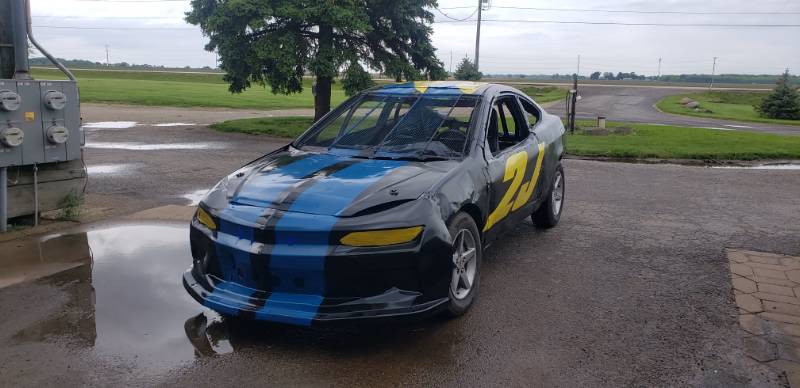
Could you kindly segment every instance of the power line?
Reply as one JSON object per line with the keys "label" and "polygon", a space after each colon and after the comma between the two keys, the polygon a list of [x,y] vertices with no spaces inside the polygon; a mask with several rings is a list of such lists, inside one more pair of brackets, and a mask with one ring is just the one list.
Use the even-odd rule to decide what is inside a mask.
{"label": "power line", "polygon": [[589,12],[612,13],[656,14],[674,14],[697,15],[751,15],[755,14],[762,15],[773,15],[796,14],[800,14],[800,11],[653,11],[631,10],[586,9],[582,8],[553,8],[531,7],[507,6],[494,6],[494,8],[505,9],[528,10],[548,11],[567,12]]}
{"label": "power line", "polygon": [[[787,28],[800,27],[800,24],[726,24],[704,23],[636,23],[614,22],[599,22],[577,21],[549,20],[536,20],[514,19],[483,19],[484,22],[526,23],[559,24],[574,24],[597,25],[643,26],[679,27],[745,27],[768,28]],[[435,23],[450,23],[473,22],[476,20],[467,20],[463,21],[438,21]]]}
{"label": "power line", "polygon": [[38,28],[61,29],[91,30],[197,30],[194,28],[167,27],[94,27],[72,26],[61,26],[39,25],[35,25],[32,27]]}
{"label": "power line", "polygon": [[171,2],[186,2],[189,0],[75,0],[73,1],[90,2],[96,2],[117,3],[148,3]]}
{"label": "power line", "polygon": [[40,18],[47,18],[70,19],[84,19],[88,20],[95,19],[142,19],[146,20],[151,19],[158,19],[183,20],[183,16],[176,16],[172,17],[164,16],[95,16],[77,16],[45,15],[33,15],[33,19]]}
{"label": "power line", "polygon": [[435,8],[440,14],[454,21],[460,21],[462,22],[468,20],[478,12],[478,8],[474,8],[476,9],[469,15],[461,19],[450,16],[437,7],[438,8]]}

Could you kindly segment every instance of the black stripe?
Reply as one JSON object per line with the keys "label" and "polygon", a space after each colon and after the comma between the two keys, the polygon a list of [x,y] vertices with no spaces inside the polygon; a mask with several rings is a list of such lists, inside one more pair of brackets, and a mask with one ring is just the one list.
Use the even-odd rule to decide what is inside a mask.
{"label": "black stripe", "polygon": [[259,290],[249,299],[249,303],[255,306],[254,310],[240,311],[239,317],[253,319],[256,311],[264,305],[275,284],[276,279],[272,277],[270,270],[271,251],[276,239],[275,228],[283,215],[302,192],[314,185],[317,181],[359,162],[354,160],[348,160],[333,164],[301,178],[299,183],[280,195],[279,199],[266,208],[262,216],[265,220],[263,228],[254,230],[254,242],[262,242],[268,251],[257,254],[251,253],[250,257],[251,269]]}

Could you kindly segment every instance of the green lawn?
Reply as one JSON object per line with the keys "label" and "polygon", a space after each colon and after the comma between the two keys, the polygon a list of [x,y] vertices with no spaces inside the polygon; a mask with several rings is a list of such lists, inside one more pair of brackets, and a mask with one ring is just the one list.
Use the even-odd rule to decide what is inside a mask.
{"label": "green lawn", "polygon": [[530,96],[535,101],[540,104],[554,101],[563,100],[566,96],[568,90],[556,87],[538,87],[528,86],[526,87],[521,87],[520,90]]}
{"label": "green lawn", "polygon": [[[677,95],[669,96],[661,100],[656,104],[657,108],[665,112],[669,113],[693,116],[744,121],[794,125],[800,125],[800,120],[787,120],[771,119],[760,117],[754,109],[754,105],[759,104],[768,92],[744,91],[716,91],[710,92]],[[680,99],[688,97],[700,103],[700,108],[710,110],[711,114],[703,111],[697,112],[680,104]]]}
{"label": "green lawn", "polygon": [[273,117],[269,118],[258,118],[233,120],[212,124],[212,128],[225,132],[237,132],[258,135],[266,135],[279,137],[294,138],[301,134],[313,124],[313,117]]}
{"label": "green lawn", "polygon": [[[298,94],[286,95],[274,95],[269,89],[256,85],[240,94],[230,94],[227,85],[219,74],[191,74],[146,72],[74,70],[74,74],[78,78],[82,102],[102,102],[160,106],[241,108],[269,110],[295,108],[313,108],[310,79],[304,80],[304,91]],[[64,79],[59,71],[47,69],[34,69],[33,74],[37,79]],[[332,93],[332,104],[336,105],[345,100],[344,91],[336,84]]]}
{"label": "green lawn", "polygon": [[[651,125],[610,123],[609,127],[626,126],[633,128],[633,133],[626,135],[615,135],[601,136],[580,134],[570,135],[567,140],[567,150],[569,154],[585,156],[596,156],[630,158],[701,159],[730,160],[783,159],[800,159],[800,136],[786,136],[770,134],[697,128]],[[583,125],[592,125],[588,122],[582,122]]]}
{"label": "green lawn", "polygon": [[[633,128],[633,132],[626,135],[615,135],[601,136],[581,134],[568,135],[567,150],[571,155],[629,158],[700,159],[732,160],[783,159],[800,159],[800,137],[733,131],[727,131],[697,128],[633,124],[609,123],[609,127],[626,126]],[[212,125],[220,131],[249,133],[291,138],[297,137],[312,124],[313,119],[309,117],[283,117],[234,120]],[[579,125],[591,125],[591,122],[579,122]]]}

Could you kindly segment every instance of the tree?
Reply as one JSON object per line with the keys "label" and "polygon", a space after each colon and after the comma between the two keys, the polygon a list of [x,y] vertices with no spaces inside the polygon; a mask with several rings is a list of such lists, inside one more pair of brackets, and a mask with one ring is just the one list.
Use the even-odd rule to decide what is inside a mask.
{"label": "tree", "polygon": [[601,75],[601,72],[597,71],[590,75],[590,79],[593,80],[599,80]]}
{"label": "tree", "polygon": [[476,81],[481,79],[483,75],[478,69],[473,62],[470,61],[466,56],[459,64],[454,74],[454,77],[459,80],[465,80]]}
{"label": "tree", "polygon": [[342,85],[346,95],[351,96],[359,92],[375,85],[375,83],[370,74],[358,63],[352,63],[346,70],[342,79]]}
{"label": "tree", "polygon": [[761,104],[755,107],[759,114],[763,117],[777,119],[800,120],[800,98],[797,91],[790,85],[788,68],[779,79],[773,92],[766,97]]}
{"label": "tree", "polygon": [[604,72],[603,75],[603,79],[610,80],[616,79],[613,73],[611,72]]}
{"label": "tree", "polygon": [[436,6],[436,0],[331,0],[312,2],[297,0],[191,0],[191,9],[186,15],[186,21],[199,27],[210,40],[205,49],[218,52],[230,91],[237,94],[250,87],[252,83],[270,86],[272,92],[284,94],[297,93],[303,91],[303,76],[307,71],[316,78],[315,119],[319,118],[330,110],[331,87],[340,69],[360,63],[391,76],[397,80],[439,76],[444,72],[442,63],[437,59],[431,41],[433,14],[429,10]]}

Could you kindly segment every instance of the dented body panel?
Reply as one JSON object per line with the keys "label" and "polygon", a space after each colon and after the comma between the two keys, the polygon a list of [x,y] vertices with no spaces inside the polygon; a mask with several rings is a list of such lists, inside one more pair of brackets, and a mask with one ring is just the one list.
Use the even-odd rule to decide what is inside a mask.
{"label": "dented body panel", "polygon": [[[533,194],[491,228],[483,229],[509,185],[492,181],[491,162],[505,163],[507,157],[489,152],[486,133],[494,96],[504,93],[531,100],[515,89],[504,86],[472,83],[407,83],[375,89],[393,95],[465,93],[481,98],[472,113],[462,156],[450,158],[377,158],[357,153],[303,148],[298,141],[252,162],[226,177],[207,194],[191,224],[192,269],[184,274],[183,283],[188,292],[201,303],[224,314],[298,325],[313,325],[369,319],[393,319],[431,314],[446,306],[453,253],[447,222],[462,210],[471,215],[483,233],[484,245],[514,222],[531,214],[541,201]],[[529,139],[517,145],[523,148],[532,145],[543,151],[538,173],[522,171],[528,179],[539,176],[532,184],[539,193],[550,189],[545,183],[563,154],[563,127],[560,121],[537,107],[541,113]],[[354,245],[343,237],[357,232],[383,241],[407,234],[408,240],[373,246],[367,240]],[[347,108],[349,100],[330,115]],[[300,139],[315,131],[314,126]],[[324,125],[325,117],[315,126]]]}

